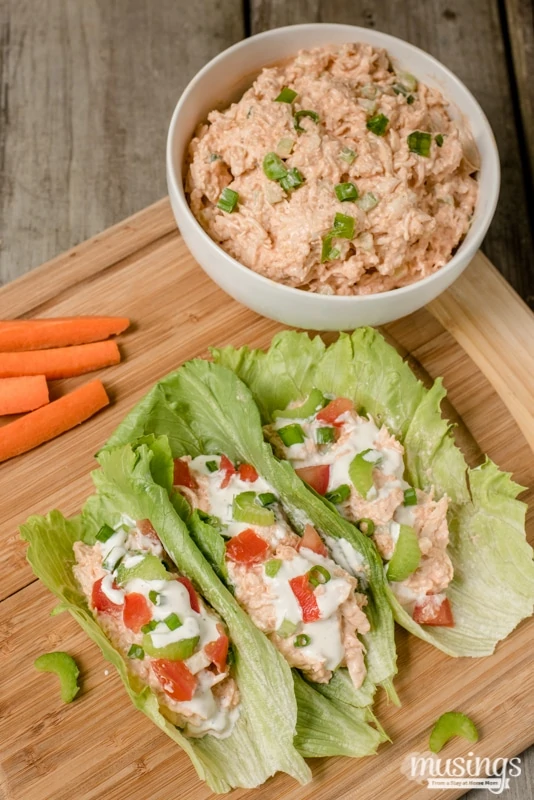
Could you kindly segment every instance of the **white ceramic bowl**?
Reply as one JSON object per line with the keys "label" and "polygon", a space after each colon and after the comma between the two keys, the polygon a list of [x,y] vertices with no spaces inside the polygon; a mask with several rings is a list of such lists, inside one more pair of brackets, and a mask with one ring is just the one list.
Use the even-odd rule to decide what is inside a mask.
{"label": "white ceramic bowl", "polygon": [[[262,315],[295,327],[318,330],[342,330],[364,325],[380,325],[410,314],[438,296],[461,274],[477,251],[493,217],[499,193],[500,173],[498,153],[492,130],[479,104],[458,78],[429,54],[401,40],[376,31],[348,25],[328,24],[306,24],[275,29],[244,40],[224,51],[207,64],[193,79],[184,91],[173,113],[167,140],[167,180],[171,204],[181,234],[194,257],[210,277],[232,297]],[[479,196],[472,224],[466,238],[448,263],[432,275],[403,288],[368,296],[331,296],[312,293],[282,285],[260,275],[238,262],[213,241],[199,224],[188,206],[183,187],[183,169],[186,150],[196,126],[214,108],[222,109],[238,99],[251,84],[262,68],[294,55],[301,49],[347,42],[363,42],[386,49],[395,65],[415,75],[421,82],[439,89],[450,103],[449,111],[453,117],[467,119],[480,153]]]}

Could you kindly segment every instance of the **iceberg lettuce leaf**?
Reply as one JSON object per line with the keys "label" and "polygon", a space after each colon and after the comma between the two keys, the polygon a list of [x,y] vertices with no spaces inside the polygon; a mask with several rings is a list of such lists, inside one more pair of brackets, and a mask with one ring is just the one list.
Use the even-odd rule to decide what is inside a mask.
{"label": "iceberg lettuce leaf", "polygon": [[[272,411],[303,400],[314,386],[328,395],[350,397],[360,412],[371,414],[378,424],[384,423],[405,447],[406,478],[415,486],[428,491],[433,487],[437,497],[447,494],[451,501],[448,516],[450,535],[449,554],[454,566],[454,578],[447,591],[453,610],[456,625],[452,628],[427,627],[416,624],[389,590],[389,600],[397,621],[411,632],[449,654],[457,656],[477,656],[490,654],[498,643],[524,618],[532,613],[534,598],[534,569],[531,549],[526,541],[524,528],[525,506],[516,499],[521,488],[489,461],[475,470],[469,469],[461,452],[454,443],[451,424],[442,418],[440,407],[445,391],[439,378],[428,391],[396,351],[374,329],[362,328],[343,335],[333,344],[326,348],[320,339],[312,350],[307,333],[284,332],[275,337],[268,352],[228,348],[211,350],[215,361],[232,369],[248,386],[262,411],[264,424],[272,423]],[[317,356],[314,365],[306,368],[304,382],[297,378],[303,358],[306,364],[311,351]],[[278,395],[276,380],[285,388]]]}

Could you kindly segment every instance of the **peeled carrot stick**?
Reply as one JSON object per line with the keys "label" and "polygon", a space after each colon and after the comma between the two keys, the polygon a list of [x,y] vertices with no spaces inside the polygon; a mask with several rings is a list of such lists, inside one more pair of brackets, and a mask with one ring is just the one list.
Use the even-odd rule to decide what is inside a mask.
{"label": "peeled carrot stick", "polygon": [[35,375],[37,376],[17,377],[13,377],[0,379],[0,415],[16,414],[31,411],[49,403],[49,396],[47,383],[44,375]]}
{"label": "peeled carrot stick", "polygon": [[47,379],[65,378],[82,374],[115,364],[120,363],[120,353],[115,340],[109,340],[76,346],[35,351],[0,353],[0,378],[30,375],[45,375]]}
{"label": "peeled carrot stick", "polygon": [[14,320],[0,321],[0,352],[7,352],[32,350],[81,344],[104,340],[112,335],[121,333],[130,325],[129,318],[117,317],[95,317],[83,316],[81,317],[24,320]]}
{"label": "peeled carrot stick", "polygon": [[0,462],[25,452],[71,429],[93,415],[102,408],[109,404],[109,399],[102,383],[98,380],[94,380],[39,409],[35,410],[0,428]]}

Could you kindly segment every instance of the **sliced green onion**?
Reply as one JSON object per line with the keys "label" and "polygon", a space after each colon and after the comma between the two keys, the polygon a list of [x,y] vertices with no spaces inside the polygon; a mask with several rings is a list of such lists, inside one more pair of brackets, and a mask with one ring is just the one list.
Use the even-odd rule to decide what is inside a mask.
{"label": "sliced green onion", "polygon": [[348,202],[353,202],[357,200],[359,195],[358,190],[354,183],[350,182],[346,182],[335,185],[334,189],[337,199],[341,202],[350,201]]}
{"label": "sliced green onion", "polygon": [[335,489],[325,494],[325,498],[335,505],[338,505],[346,501],[350,495],[350,488],[348,484],[342,484]]}
{"label": "sliced green onion", "polygon": [[294,623],[287,619],[284,619],[281,625],[276,632],[279,637],[283,638],[287,638],[293,634],[297,629],[298,625]]}
{"label": "sliced green onion", "polygon": [[419,546],[417,534],[414,529],[406,525],[400,525],[400,530],[393,555],[388,565],[387,574],[388,580],[397,582],[405,580],[416,570],[419,565],[421,557],[421,551]]}
{"label": "sliced green onion", "polygon": [[316,112],[309,110],[301,110],[294,113],[294,125],[296,130],[300,132],[305,132],[305,130],[299,123],[300,119],[304,117],[308,117],[312,119],[316,124],[319,122],[319,116]]}
{"label": "sliced green onion", "polygon": [[104,544],[116,531],[108,525],[104,524],[99,530],[96,536],[96,540]]}
{"label": "sliced green onion", "polygon": [[340,158],[349,164],[353,163],[357,156],[356,152],[349,147],[343,146],[340,153]]}
{"label": "sliced green onion", "polygon": [[305,442],[305,435],[301,426],[296,423],[292,423],[277,430],[277,432],[285,446],[289,447],[295,444],[299,444]]}
{"label": "sliced green onion", "polygon": [[294,140],[288,137],[282,137],[279,141],[276,147],[276,152],[279,156],[283,158],[287,158],[291,153],[295,144]]}
{"label": "sliced green onion", "polygon": [[295,647],[301,648],[307,646],[311,643],[311,637],[306,634],[302,633],[296,636],[293,643]]}
{"label": "sliced green onion", "polygon": [[160,596],[158,592],[154,590],[150,590],[149,593],[149,599],[154,605],[158,605],[159,598]]}
{"label": "sliced green onion", "polygon": [[148,655],[155,658],[162,658],[175,661],[184,660],[190,657],[194,652],[199,640],[198,636],[180,640],[176,642],[172,642],[161,647],[156,647],[148,634],[143,637],[143,648]]}
{"label": "sliced green onion", "polygon": [[239,198],[238,194],[237,192],[226,187],[222,192],[217,203],[217,207],[226,212],[230,213],[234,210]]}
{"label": "sliced green onion", "polygon": [[334,219],[334,224],[332,234],[335,237],[350,239],[354,238],[355,225],[355,221],[354,217],[346,215],[337,212]]}
{"label": "sliced green onion", "polygon": [[218,471],[219,467],[216,461],[212,460],[206,462],[206,466],[208,470],[212,473]]}
{"label": "sliced green onion", "polygon": [[269,152],[264,157],[262,166],[264,174],[271,180],[279,180],[287,175],[287,169],[278,155],[274,152]]}
{"label": "sliced green onion", "polygon": [[286,86],[284,86],[281,91],[279,95],[275,98],[275,102],[281,102],[291,104],[297,96],[298,93]]}
{"label": "sliced green onion", "polygon": [[409,105],[413,104],[415,100],[414,96],[410,94],[410,95],[407,96],[406,101],[408,105]]}
{"label": "sliced green onion", "polygon": [[372,192],[367,192],[356,201],[358,206],[365,212],[372,210],[378,204],[379,200],[377,196]]}
{"label": "sliced green onion", "polygon": [[380,113],[374,115],[367,120],[366,125],[367,129],[373,133],[378,136],[384,136],[386,132],[389,120],[384,114]]}
{"label": "sliced green onion", "polygon": [[356,522],[356,527],[365,535],[370,536],[374,533],[375,529],[375,525],[373,520],[369,518],[362,518]]}
{"label": "sliced green onion", "polygon": [[296,168],[294,167],[289,169],[284,177],[280,178],[279,183],[282,188],[286,191],[290,192],[294,190],[300,186],[304,183],[305,179],[301,172]]}
{"label": "sliced green onion", "polygon": [[130,648],[127,654],[128,657],[137,659],[142,660],[144,659],[145,653],[143,649],[140,645],[133,644]]}
{"label": "sliced green onion", "polygon": [[260,505],[256,500],[256,494],[252,491],[247,491],[234,496],[232,509],[234,520],[262,526],[269,526],[273,524],[275,520],[274,512]]}
{"label": "sliced green onion", "polygon": [[271,578],[274,578],[279,571],[281,567],[282,563],[282,559],[272,559],[267,561],[264,566],[266,575]]}
{"label": "sliced green onion", "polygon": [[273,493],[267,492],[265,493],[261,493],[258,495],[258,499],[262,506],[269,506],[277,501],[277,497]]}
{"label": "sliced green onion", "polygon": [[335,428],[329,427],[320,427],[316,429],[316,440],[317,444],[326,444],[335,441]]}
{"label": "sliced green onion", "polygon": [[154,630],[157,626],[158,622],[155,620],[151,620],[151,621],[142,626],[141,627],[141,632],[145,634],[147,634]]}
{"label": "sliced green onion", "polygon": [[320,565],[316,565],[307,572],[308,581],[312,586],[316,587],[319,585],[323,585],[327,583],[331,580],[331,574],[324,566]]}
{"label": "sliced green onion", "polygon": [[225,527],[222,522],[220,518],[214,515],[208,514],[200,509],[196,509],[195,512],[201,521],[204,522],[219,531],[223,531]]}
{"label": "sliced green onion", "polygon": [[332,261],[337,259],[340,255],[340,250],[337,248],[332,246],[332,234],[327,234],[323,239],[322,243],[321,258],[321,263],[328,261]]}
{"label": "sliced green onion", "polygon": [[404,491],[404,506],[408,506],[417,505],[417,499],[416,490],[412,487]]}
{"label": "sliced green onion", "polygon": [[171,614],[166,617],[163,621],[172,632],[183,625],[179,617],[176,613],[172,612]]}
{"label": "sliced green onion", "polygon": [[64,703],[70,703],[75,697],[79,690],[78,682],[79,670],[75,661],[68,653],[59,651],[42,654],[34,662],[34,667],[40,671],[53,673],[58,676],[60,683],[60,692],[61,698]]}
{"label": "sliced green onion", "polygon": [[442,147],[444,142],[444,138],[442,134],[437,134],[435,137],[435,141],[438,147]]}
{"label": "sliced green onion", "polygon": [[272,414],[273,419],[283,418],[292,419],[307,419],[313,416],[329,402],[318,389],[314,388],[310,393],[307,399],[302,405],[292,408],[288,408],[284,410],[275,410]]}
{"label": "sliced green onion", "polygon": [[478,741],[479,736],[477,728],[471,719],[462,713],[458,712],[446,712],[437,720],[432,729],[429,740],[429,749],[434,753],[439,753],[445,744],[454,736],[460,736],[473,743]]}
{"label": "sliced green onion", "polygon": [[407,139],[408,145],[410,151],[423,157],[429,157],[431,146],[431,133],[419,131],[414,131],[408,135]]}
{"label": "sliced green onion", "polygon": [[211,153],[209,157],[209,162],[211,163],[215,161],[222,160],[222,156],[216,153]]}
{"label": "sliced green onion", "polygon": [[412,74],[402,71],[396,72],[396,73],[399,84],[408,92],[415,92],[417,89],[417,80]]}
{"label": "sliced green onion", "polygon": [[372,472],[375,465],[374,462],[366,460],[364,456],[373,451],[370,449],[366,449],[355,456],[349,467],[349,476],[355,488],[362,497],[366,498],[369,491],[373,485],[373,481]]}

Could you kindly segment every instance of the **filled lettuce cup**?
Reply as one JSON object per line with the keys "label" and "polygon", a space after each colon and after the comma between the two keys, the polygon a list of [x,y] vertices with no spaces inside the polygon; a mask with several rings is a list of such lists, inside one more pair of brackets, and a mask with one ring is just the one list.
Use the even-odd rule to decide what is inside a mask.
{"label": "filled lettuce cup", "polygon": [[[228,348],[212,351],[215,361],[234,370],[252,392],[261,413],[265,435],[277,457],[289,463],[307,486],[373,542],[382,560],[391,606],[400,625],[454,657],[487,655],[525,617],[531,614],[534,595],[534,572],[531,549],[526,541],[524,527],[525,505],[515,499],[521,488],[489,460],[476,469],[469,469],[460,450],[454,444],[450,424],[441,418],[440,405],[445,393],[439,380],[427,391],[396,352],[375,330],[362,328],[326,347],[320,338],[311,339],[305,334],[286,332],[276,336],[268,352]],[[350,572],[351,543],[341,540],[333,551],[335,560]]]}
{"label": "filled lettuce cup", "polygon": [[88,501],[81,516],[68,520],[55,510],[46,517],[32,516],[20,530],[29,544],[28,558],[35,573],[60,600],[60,609],[69,611],[117,670],[133,703],[187,753],[200,777],[216,792],[227,792],[233,787],[256,787],[277,771],[285,771],[303,784],[310,779],[310,771],[296,746],[299,736],[307,741],[308,731],[305,723],[298,728],[294,682],[287,664],[250,621],[199,552],[174,509],[166,491],[153,481],[151,469],[160,475],[162,459],[146,445],[135,451],[130,447],[103,456],[103,468],[94,477],[100,491]]}
{"label": "filled lettuce cup", "polygon": [[[381,684],[396,702],[392,679],[396,671],[393,620],[388,601],[381,561],[371,540],[307,490],[288,463],[278,462],[263,439],[261,421],[250,392],[231,370],[200,360],[190,362],[158,383],[128,416],[109,441],[107,449],[150,434],[167,436],[174,461],[173,483],[182,504],[174,503],[199,547],[259,630],[263,631],[287,661],[318,692],[346,708],[364,708],[371,705],[376,687]],[[340,540],[350,542],[349,569],[331,557]]]}

